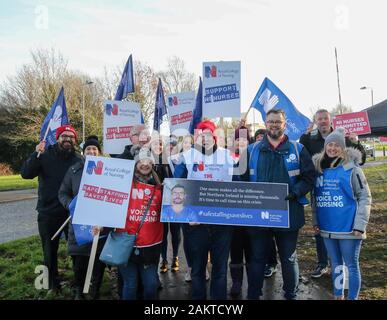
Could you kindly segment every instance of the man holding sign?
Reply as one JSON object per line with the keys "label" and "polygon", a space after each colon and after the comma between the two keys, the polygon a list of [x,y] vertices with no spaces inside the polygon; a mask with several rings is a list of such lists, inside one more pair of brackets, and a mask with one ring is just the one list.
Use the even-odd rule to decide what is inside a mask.
{"label": "man holding sign", "polygon": [[[56,130],[56,137],[57,143],[45,149],[46,141],[41,141],[36,147],[36,151],[26,160],[21,169],[21,176],[25,179],[32,179],[39,176],[38,199],[36,210],[38,211],[38,226],[43,248],[44,258],[44,262],[49,271],[49,289],[56,291],[59,289],[59,285],[57,261],[57,254],[60,236],[51,241],[51,238],[68,217],[68,213],[58,200],[58,191],[68,168],[81,160],[80,156],[75,153],[74,144],[75,146],[77,135],[75,129],[70,125],[63,125]],[[37,156],[40,151],[40,157]]]}
{"label": "man holding sign", "polygon": [[300,144],[292,141],[285,135],[286,119],[284,111],[280,109],[270,109],[267,114],[265,122],[267,133],[261,142],[256,144],[241,157],[247,156],[248,169],[242,176],[242,180],[253,182],[288,183],[289,194],[282,200],[289,201],[289,228],[285,229],[253,227],[248,228],[251,246],[251,256],[248,271],[248,299],[258,299],[262,294],[265,266],[270,254],[270,244],[274,235],[280,256],[285,295],[285,299],[295,299],[299,280],[299,273],[296,250],[298,232],[305,222],[303,205],[307,203],[305,196],[313,188],[316,174],[309,152]]}

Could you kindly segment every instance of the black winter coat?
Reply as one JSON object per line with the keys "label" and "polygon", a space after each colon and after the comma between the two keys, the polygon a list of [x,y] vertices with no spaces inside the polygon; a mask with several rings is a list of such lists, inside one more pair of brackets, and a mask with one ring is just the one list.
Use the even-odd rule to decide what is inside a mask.
{"label": "black winter coat", "polygon": [[[302,135],[299,141],[301,142],[308,151],[312,158],[315,154],[319,153],[324,150],[325,139],[321,136],[321,134],[318,129],[313,129],[310,133]],[[366,153],[363,146],[362,146],[360,142],[356,143],[353,143],[347,136],[345,139],[346,147],[352,147],[360,151],[362,155],[362,160],[360,164],[361,165],[365,164],[366,158]],[[333,132],[333,127],[332,130]]]}
{"label": "black winter coat", "polygon": [[61,215],[67,212],[58,200],[58,192],[63,179],[69,167],[82,160],[81,159],[80,155],[76,154],[65,156],[60,152],[58,144],[47,147],[49,148],[37,158],[37,152],[33,152],[30,157],[26,160],[21,169],[21,176],[25,179],[32,179],[38,176],[39,185],[38,188],[38,200],[36,209],[40,214],[47,215]]}

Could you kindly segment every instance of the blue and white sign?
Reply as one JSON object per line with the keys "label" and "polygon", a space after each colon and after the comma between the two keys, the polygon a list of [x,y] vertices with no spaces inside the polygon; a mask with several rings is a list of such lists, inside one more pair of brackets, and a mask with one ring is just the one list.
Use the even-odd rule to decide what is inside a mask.
{"label": "blue and white sign", "polygon": [[224,117],[240,117],[240,106],[241,102],[240,97],[241,69],[241,65],[240,61],[232,61],[228,62],[203,62],[203,117],[211,118]]}
{"label": "blue and white sign", "polygon": [[165,179],[161,217],[161,222],[170,222],[183,223],[196,222],[208,224],[249,226],[271,227],[280,228],[289,228],[289,218],[288,203],[285,199],[288,193],[288,185],[280,183],[223,182],[205,181],[181,179]]}

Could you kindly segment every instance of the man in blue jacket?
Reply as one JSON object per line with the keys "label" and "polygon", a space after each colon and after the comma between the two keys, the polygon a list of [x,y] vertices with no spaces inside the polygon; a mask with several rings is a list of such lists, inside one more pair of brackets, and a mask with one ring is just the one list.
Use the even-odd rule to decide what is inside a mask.
{"label": "man in blue jacket", "polygon": [[245,173],[241,175],[241,180],[253,182],[287,183],[289,187],[289,194],[284,200],[289,201],[289,215],[290,225],[288,229],[253,227],[248,228],[251,245],[251,259],[248,269],[248,299],[259,299],[262,293],[265,266],[267,259],[270,254],[269,245],[272,240],[273,233],[278,249],[281,263],[283,280],[283,287],[286,299],[292,300],[296,298],[299,278],[299,271],[296,250],[299,229],[305,224],[304,206],[307,202],[305,196],[313,188],[316,177],[316,172],[309,153],[301,144],[289,140],[284,133],[286,125],[286,119],[284,111],[280,109],[271,109],[267,114],[265,122],[267,133],[262,141],[256,144],[245,154],[248,168]]}

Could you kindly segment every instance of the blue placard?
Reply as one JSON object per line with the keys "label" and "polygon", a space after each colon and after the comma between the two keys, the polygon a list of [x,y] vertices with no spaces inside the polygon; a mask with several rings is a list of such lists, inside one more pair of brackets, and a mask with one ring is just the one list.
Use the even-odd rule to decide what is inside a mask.
{"label": "blue placard", "polygon": [[[76,241],[79,246],[90,243],[94,240],[93,239],[92,230],[93,226],[88,225],[72,224]],[[70,202],[69,207],[69,209],[71,217],[73,217],[77,201],[77,196]]]}

